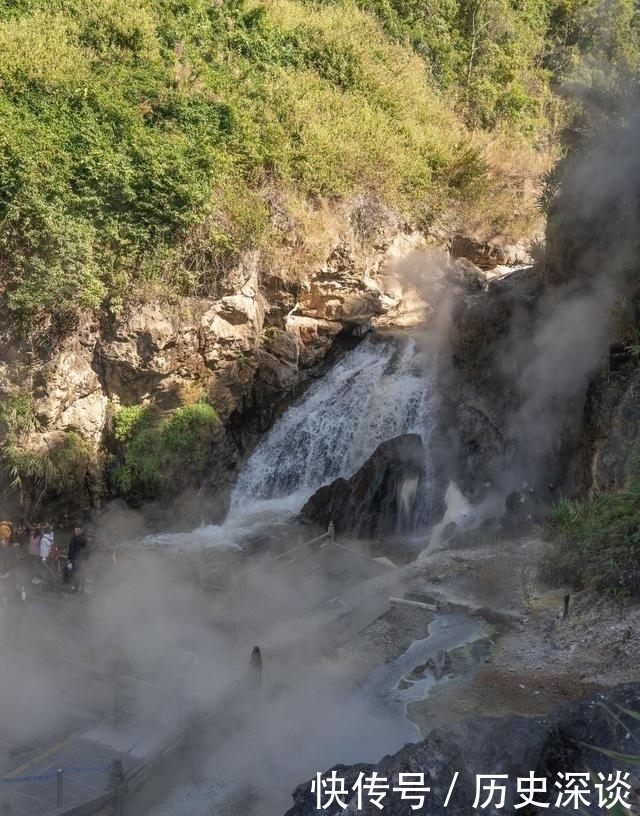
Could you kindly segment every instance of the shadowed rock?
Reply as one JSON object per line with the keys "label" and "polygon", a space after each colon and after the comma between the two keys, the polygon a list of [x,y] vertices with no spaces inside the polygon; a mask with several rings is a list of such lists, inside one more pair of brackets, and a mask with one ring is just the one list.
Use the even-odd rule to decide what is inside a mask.
{"label": "shadowed rock", "polygon": [[350,479],[340,478],[316,491],[302,509],[301,516],[326,527],[332,520],[337,534],[347,534],[358,537],[382,537],[395,532],[407,532],[415,529],[420,511],[419,497],[425,474],[425,451],[420,437],[416,434],[405,434],[383,442],[372,455]]}
{"label": "shadowed rock", "polygon": [[[370,777],[373,770],[388,780],[389,788],[398,786],[398,773],[424,774],[424,785],[430,789],[420,810],[412,810],[410,801],[402,799],[400,793],[389,791],[382,803],[386,816],[407,816],[416,812],[433,816],[468,816],[475,811],[506,816],[579,812],[571,807],[557,805],[559,790],[554,784],[567,772],[591,773],[593,781],[601,773],[605,779],[618,770],[629,773],[628,783],[633,790],[638,784],[638,769],[604,753],[600,749],[637,754],[637,740],[640,736],[640,722],[624,712],[640,709],[640,684],[626,684],[591,698],[564,704],[545,719],[518,716],[498,717],[476,717],[433,730],[423,742],[406,746],[394,755],[385,757],[375,766],[336,766],[337,776],[344,779],[348,789],[360,770]],[[496,779],[496,785],[506,785],[504,806],[496,809],[497,799],[485,810],[474,808],[477,775],[506,774],[509,779]],[[515,787],[518,779],[527,779],[532,771],[536,777],[545,779],[547,793],[536,794],[534,800],[550,803],[548,808],[534,806],[516,807],[524,800]],[[298,787],[293,793],[294,805],[285,816],[310,816],[317,813],[309,782]],[[579,813],[590,814],[606,812],[599,806],[597,792],[592,783],[587,805],[582,803]],[[382,812],[372,803],[365,801],[358,813],[368,816]],[[458,776],[446,809],[444,805],[455,772]],[[354,799],[349,812],[355,812],[356,795],[353,791],[343,799]],[[484,792],[480,804],[488,797]]]}

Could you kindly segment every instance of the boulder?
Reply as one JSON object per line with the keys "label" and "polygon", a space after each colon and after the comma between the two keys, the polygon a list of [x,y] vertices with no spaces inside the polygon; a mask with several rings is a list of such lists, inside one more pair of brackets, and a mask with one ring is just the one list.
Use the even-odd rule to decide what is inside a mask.
{"label": "boulder", "polygon": [[[373,770],[397,787],[399,773],[424,774],[424,785],[430,789],[425,795],[424,807],[413,811],[410,799],[403,800],[398,792],[389,791],[382,802],[386,816],[409,816],[415,812],[437,816],[465,816],[476,811],[504,816],[571,813],[598,814],[606,811],[598,805],[598,794],[594,786],[599,774],[614,779],[616,771],[629,772],[628,782],[633,790],[638,784],[637,760],[635,765],[626,763],[614,753],[607,755],[604,751],[634,754],[640,734],[640,721],[627,713],[640,710],[640,683],[619,686],[589,699],[564,704],[545,719],[518,716],[496,717],[475,717],[433,730],[423,742],[406,746],[394,755],[385,757],[375,766],[336,766],[336,777],[344,778],[348,789],[361,771],[370,777]],[[588,803],[576,809],[570,805],[557,806],[559,789],[556,785],[567,772],[590,774]],[[475,807],[477,776],[506,774],[508,779],[496,779],[496,785],[506,785],[504,806],[497,808],[498,799],[484,808],[485,793]],[[522,809],[522,798],[516,787],[518,779],[528,779],[532,771],[535,777],[544,778],[547,793],[538,793],[534,799],[551,805],[547,808],[530,805]],[[311,792],[311,781],[293,791],[294,805],[284,816],[313,816],[317,798]],[[381,812],[366,796],[358,813],[368,816]],[[352,802],[347,812],[356,812],[356,794],[344,798]],[[445,803],[455,772],[458,775],[446,808]],[[630,801],[635,801],[635,793],[631,792]]]}
{"label": "boulder", "polygon": [[405,434],[383,442],[372,455],[350,479],[339,478],[315,492],[301,510],[302,517],[326,527],[331,520],[337,533],[363,538],[382,537],[398,532],[406,532],[415,529],[421,508],[419,499],[425,476],[425,450],[419,434]]}
{"label": "boulder", "polygon": [[453,258],[466,258],[482,270],[490,270],[500,265],[508,266],[525,265],[531,262],[530,255],[526,247],[521,244],[508,244],[502,240],[482,241],[460,234],[455,234],[451,243],[451,254]]}
{"label": "boulder", "polygon": [[466,258],[460,258],[452,263],[448,270],[447,277],[452,283],[462,287],[463,290],[470,293],[481,291],[487,287],[487,276],[484,271]]}

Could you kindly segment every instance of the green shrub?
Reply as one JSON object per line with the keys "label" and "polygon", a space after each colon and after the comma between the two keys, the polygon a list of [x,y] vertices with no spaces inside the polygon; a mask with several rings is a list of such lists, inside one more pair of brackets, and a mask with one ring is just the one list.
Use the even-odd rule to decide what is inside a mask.
{"label": "green shrub", "polygon": [[2,462],[11,479],[11,486],[24,492],[30,496],[32,509],[36,510],[59,499],[66,505],[65,509],[84,511],[92,505],[100,489],[101,477],[95,454],[90,445],[75,432],[68,431],[62,434],[58,441],[43,450],[30,450],[11,439],[2,449]]}
{"label": "green shrub", "polygon": [[553,509],[546,530],[554,542],[542,565],[543,575],[547,578],[579,587],[600,590],[620,597],[640,595],[640,475],[636,474],[629,488],[596,496],[591,499],[559,501]]}
{"label": "green shrub", "polygon": [[149,409],[142,406],[134,406],[120,409],[114,418],[114,432],[121,445],[120,460],[113,472],[113,480],[119,492],[133,502],[157,498],[161,494],[176,492],[188,484],[189,480],[201,477],[211,444],[218,429],[219,420],[214,408],[205,402],[180,407],[160,419]]}
{"label": "green shrub", "polygon": [[5,441],[10,443],[15,442],[29,433],[36,430],[38,425],[33,398],[31,394],[26,392],[20,392],[0,399],[0,421]]}
{"label": "green shrub", "polygon": [[116,440],[120,442],[124,442],[130,439],[136,429],[147,421],[150,413],[150,408],[142,405],[137,405],[119,408],[114,417],[114,435]]}

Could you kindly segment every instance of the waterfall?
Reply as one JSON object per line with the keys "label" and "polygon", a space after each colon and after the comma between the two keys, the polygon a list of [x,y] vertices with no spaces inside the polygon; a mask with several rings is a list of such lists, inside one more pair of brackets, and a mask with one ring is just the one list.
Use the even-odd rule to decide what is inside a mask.
{"label": "waterfall", "polygon": [[[222,525],[204,525],[188,533],[161,533],[145,537],[141,542],[158,546],[182,547],[243,546],[248,537],[263,529],[266,523],[285,523],[317,488],[339,476],[351,476],[383,441],[405,433],[418,433],[427,441],[436,405],[434,393],[435,366],[433,357],[408,336],[369,335],[309,388],[280,418],[250,456],[240,474],[232,494],[230,512]],[[410,472],[398,487],[401,512],[398,533],[407,533],[407,521],[418,503],[428,511],[432,475],[426,462],[426,480],[418,480]]]}
{"label": "waterfall", "polygon": [[419,473],[412,473],[405,476],[399,484],[397,501],[398,507],[398,532],[408,531],[411,526],[411,522],[414,516],[414,510],[418,496]]}
{"label": "waterfall", "polygon": [[433,361],[411,337],[374,336],[366,337],[357,348],[346,355],[327,373],[307,390],[303,397],[280,417],[269,434],[259,443],[240,474],[231,498],[231,512],[235,513],[259,500],[298,497],[297,506],[317,488],[337,477],[352,475],[383,441],[404,433],[419,433],[426,442],[435,406]]}

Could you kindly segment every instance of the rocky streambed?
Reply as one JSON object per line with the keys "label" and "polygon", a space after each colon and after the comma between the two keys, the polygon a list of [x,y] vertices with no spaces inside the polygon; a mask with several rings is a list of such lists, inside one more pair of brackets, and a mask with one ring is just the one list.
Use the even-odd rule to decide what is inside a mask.
{"label": "rocky streambed", "polygon": [[[532,537],[462,549],[443,549],[405,569],[407,597],[437,604],[443,615],[434,619],[425,607],[395,606],[334,655],[367,675],[361,687],[400,706],[424,737],[371,765],[337,766],[338,775],[352,786],[361,772],[392,778],[403,772],[423,773],[432,794],[421,813],[469,813],[473,810],[476,774],[504,773],[510,776],[505,805],[499,812],[521,813],[514,782],[532,772],[547,779],[553,793],[558,772],[629,773],[629,785],[638,786],[633,766],[599,749],[622,753],[640,752],[639,720],[624,711],[640,711],[640,684],[634,684],[640,664],[640,606],[618,604],[583,593],[570,595],[567,615],[564,610],[565,589],[546,587],[538,582],[536,567],[545,543]],[[431,661],[420,652],[430,640],[416,637],[424,626],[433,632],[455,620],[476,621],[459,646],[451,643]],[[294,806],[285,816],[306,816],[319,811],[309,782],[294,791]],[[416,812],[397,796],[385,799],[384,811],[395,815]],[[526,813],[576,811],[555,807],[556,795],[549,796],[550,808],[530,809]],[[454,771],[460,776],[445,812],[444,803]],[[595,793],[583,812],[599,812]],[[380,811],[370,803],[357,812],[372,813]],[[633,792],[629,797],[634,810],[638,796]],[[323,812],[338,813],[344,810],[330,807]],[[371,668],[380,657],[387,663]]]}

